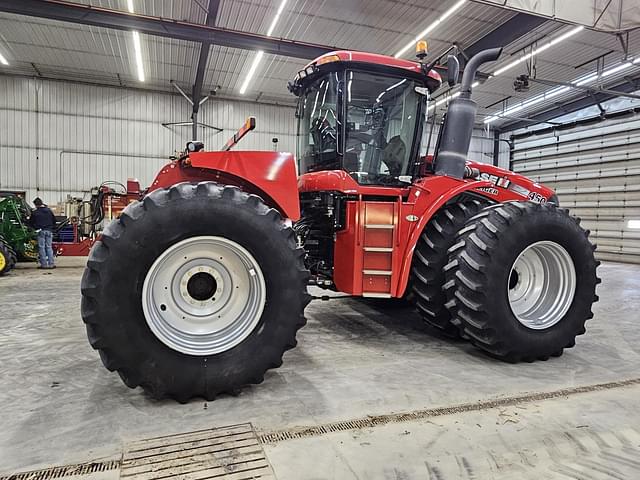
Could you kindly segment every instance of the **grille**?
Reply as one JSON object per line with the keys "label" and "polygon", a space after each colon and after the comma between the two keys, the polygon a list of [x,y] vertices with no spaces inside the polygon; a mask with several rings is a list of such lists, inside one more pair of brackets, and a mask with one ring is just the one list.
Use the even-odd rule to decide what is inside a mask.
{"label": "grille", "polygon": [[57,466],[44,469],[18,473],[11,475],[0,477],[0,480],[42,480],[55,479],[68,476],[76,476],[118,469],[120,465],[120,460],[109,460],[111,461],[90,462],[81,464],[77,464],[62,466]]}
{"label": "grille", "polygon": [[237,425],[149,439],[127,445],[123,456],[120,476],[121,480],[157,480],[178,477],[193,480],[203,480],[213,478],[221,480],[275,479],[273,471],[266,458],[251,423]]}
{"label": "grille", "polygon": [[401,413],[366,417],[314,426],[301,427],[264,433],[259,436],[260,443],[270,444],[288,440],[321,435],[333,432],[370,428],[391,423],[399,423],[446,415],[469,412],[533,402],[591,392],[635,385],[640,384],[640,378],[582,386],[547,392],[542,392],[506,397],[494,400],[466,403],[452,406],[427,409]]}

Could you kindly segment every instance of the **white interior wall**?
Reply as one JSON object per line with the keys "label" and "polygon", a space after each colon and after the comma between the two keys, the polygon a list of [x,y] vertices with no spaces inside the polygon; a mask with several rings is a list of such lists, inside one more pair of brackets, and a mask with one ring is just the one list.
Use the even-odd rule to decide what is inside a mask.
{"label": "white interior wall", "polygon": [[[79,195],[107,179],[124,183],[128,177],[138,178],[144,188],[149,185],[160,168],[177,149],[182,149],[191,136],[191,127],[163,127],[162,123],[190,120],[191,107],[182,96],[163,93],[0,75],[0,190],[26,191],[28,200],[40,195],[46,202],[55,203],[66,198],[66,194]],[[200,122],[224,129],[221,133],[201,128],[201,139],[209,150],[219,149],[250,115],[256,116],[257,128],[238,144],[241,149],[271,150],[273,137],[279,138],[278,151],[295,151],[295,120],[293,107],[213,99],[201,106]]]}
{"label": "white interior wall", "polygon": [[[190,120],[191,107],[181,95],[21,77],[0,76],[0,190],[26,191],[28,200],[40,195],[48,204],[62,201],[69,194],[77,196],[106,180],[125,183],[128,177],[138,178],[143,188],[149,185],[160,168],[177,149],[182,149],[191,135],[191,126],[162,127],[162,123]],[[273,150],[272,138],[278,138],[278,151],[295,152],[295,120],[293,107],[214,99],[208,101],[201,107],[199,119],[202,123],[222,128],[222,132],[201,128],[200,137],[207,149],[216,150],[240,127],[249,115],[256,116],[257,129],[243,139],[237,148],[249,150]],[[493,135],[477,128],[471,142],[469,159],[491,164],[493,160]],[[501,141],[501,164],[506,163],[509,148]],[[434,147],[437,134],[437,125],[430,150]]]}

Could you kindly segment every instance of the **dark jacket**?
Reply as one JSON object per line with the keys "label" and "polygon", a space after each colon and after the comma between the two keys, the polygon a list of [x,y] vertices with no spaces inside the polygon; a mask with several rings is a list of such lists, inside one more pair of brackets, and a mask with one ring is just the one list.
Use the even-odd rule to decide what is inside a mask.
{"label": "dark jacket", "polygon": [[30,218],[29,223],[34,229],[53,230],[56,223],[55,217],[53,213],[49,208],[45,206],[41,206],[36,208],[32,213]]}

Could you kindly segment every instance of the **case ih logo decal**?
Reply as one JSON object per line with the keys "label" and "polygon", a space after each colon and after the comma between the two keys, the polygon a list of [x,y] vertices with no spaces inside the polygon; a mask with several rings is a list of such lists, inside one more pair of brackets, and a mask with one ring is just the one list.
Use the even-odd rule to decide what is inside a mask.
{"label": "case ih logo decal", "polygon": [[533,202],[543,204],[547,202],[547,198],[538,192],[532,191],[523,186],[516,183],[512,183],[507,177],[502,177],[485,172],[481,172],[477,179],[487,181],[492,183],[494,187],[481,187],[476,190],[495,196],[499,196],[499,190],[495,187],[499,187],[510,190],[528,199]]}
{"label": "case ih logo decal", "polygon": [[482,172],[478,178],[482,180],[488,181],[499,187],[504,188],[508,188],[511,182],[508,178],[504,177],[499,177],[495,175],[492,175],[486,172]]}

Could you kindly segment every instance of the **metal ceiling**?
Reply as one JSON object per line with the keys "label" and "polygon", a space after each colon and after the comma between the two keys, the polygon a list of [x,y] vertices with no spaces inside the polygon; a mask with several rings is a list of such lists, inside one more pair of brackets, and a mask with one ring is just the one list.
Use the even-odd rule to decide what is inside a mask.
{"label": "metal ceiling", "polygon": [[640,27],[640,3],[636,0],[564,0],[560,1],[552,0],[478,0],[488,4],[541,16],[546,18],[586,26],[593,30],[608,32],[617,32],[629,30]]}
{"label": "metal ceiling", "polygon": [[[629,33],[629,49],[626,53],[616,37],[606,33],[584,30],[562,43],[536,56],[534,63],[535,69],[532,75],[539,78],[559,82],[570,82],[591,73],[598,71],[598,59],[601,58],[600,70],[604,71],[622,63],[628,58],[640,56],[640,29]],[[476,98],[481,108],[479,113],[487,115],[498,113],[503,109],[534,97],[552,89],[553,87],[531,82],[529,92],[516,92],[513,87],[513,82],[516,76],[528,73],[527,65],[523,63],[501,76],[490,79],[478,88]],[[583,91],[572,89],[545,102],[533,105],[518,112],[516,116],[526,118],[543,110],[563,105],[586,95]],[[607,88],[618,85],[626,79],[634,79],[640,76],[640,63],[616,74],[611,75],[589,86]],[[491,124],[499,128],[509,128],[518,119],[506,118]],[[547,23],[543,29],[555,26],[557,32],[565,31],[568,27],[553,23]],[[511,47],[506,53],[512,52]]]}
{"label": "metal ceiling", "polygon": [[[147,80],[142,84],[136,80],[134,53],[130,35],[125,31],[5,13],[0,13],[0,50],[9,60],[10,66],[0,66],[0,73],[29,75],[160,90],[171,90],[170,80],[174,81],[190,92],[195,80],[201,43],[142,34],[143,58]],[[452,5],[454,0],[370,0],[289,0],[272,37],[321,45],[337,45],[341,47],[393,55]],[[622,43],[613,35],[586,30],[538,55],[535,62],[537,76],[567,82],[596,69],[596,58],[604,56],[606,66],[619,62],[625,53]],[[474,44],[517,15],[512,11],[470,1],[431,32],[428,39],[431,55],[442,53],[454,40],[464,47]],[[253,51],[212,44],[203,75],[203,92],[216,89],[219,96],[229,98],[240,97],[238,89],[253,59]],[[286,90],[286,84],[307,60],[266,53],[259,67],[252,86],[244,97],[257,101],[291,104],[293,99]],[[220,0],[215,26],[264,36],[279,5],[280,0]],[[478,88],[476,98],[483,114],[496,113],[503,105],[510,105],[544,91],[549,88],[532,83],[529,93],[516,93],[512,86],[515,75],[527,72],[523,63],[502,76],[490,79]],[[209,0],[134,0],[136,13],[204,25]],[[545,41],[570,27],[548,20],[507,46],[499,64],[507,63],[535,43]],[[74,3],[126,11],[126,0],[82,0]],[[629,54],[640,54],[640,29],[629,34],[628,49]],[[564,95],[528,111],[519,112],[519,116],[531,115],[564,99]],[[566,99],[584,96],[582,92],[572,91],[566,94]],[[611,82],[620,82],[620,78],[611,77]],[[496,126],[508,123],[507,119]]]}

